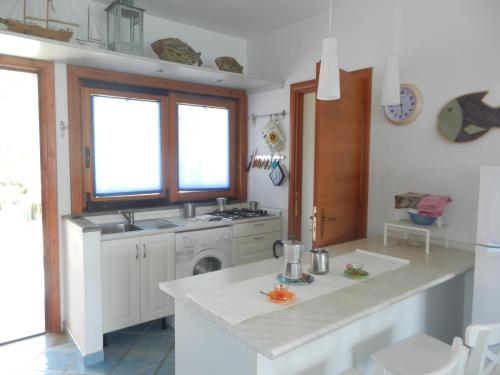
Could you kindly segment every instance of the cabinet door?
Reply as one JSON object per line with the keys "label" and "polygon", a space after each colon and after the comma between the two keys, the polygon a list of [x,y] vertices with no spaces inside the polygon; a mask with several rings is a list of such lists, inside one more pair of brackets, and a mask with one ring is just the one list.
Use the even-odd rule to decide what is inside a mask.
{"label": "cabinet door", "polygon": [[273,257],[272,246],[275,241],[281,238],[281,232],[274,232],[272,233],[260,234],[251,236],[236,238],[234,240],[234,258],[235,266],[268,259]]}
{"label": "cabinet door", "polygon": [[264,233],[281,232],[281,218],[274,219],[266,219],[262,220],[254,221],[247,223],[235,224],[233,228],[234,237],[245,237],[255,235],[259,235]]}
{"label": "cabinet door", "polygon": [[109,241],[103,241],[101,247],[102,255],[102,281],[103,285],[102,289],[103,307],[103,327],[104,333],[130,326],[140,323],[140,238],[129,238]]}
{"label": "cabinet door", "polygon": [[141,321],[144,322],[174,314],[174,304],[173,299],[167,296],[164,292],[159,289],[159,283],[162,282],[175,279],[175,247],[174,234],[167,234],[163,235],[154,235],[147,237],[142,237],[141,252]]}

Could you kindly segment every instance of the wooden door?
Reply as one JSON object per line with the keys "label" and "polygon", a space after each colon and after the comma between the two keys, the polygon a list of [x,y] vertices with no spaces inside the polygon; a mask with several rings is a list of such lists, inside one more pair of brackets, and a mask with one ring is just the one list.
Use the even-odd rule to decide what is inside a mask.
{"label": "wooden door", "polygon": [[164,292],[159,289],[159,283],[175,279],[175,247],[174,234],[165,234],[163,235],[154,235],[147,237],[142,237],[141,242],[141,321],[145,322],[149,321],[170,315],[174,313],[174,306],[173,299],[167,296]]}
{"label": "wooden door", "polygon": [[140,253],[140,238],[128,238],[119,240],[103,241],[101,246],[102,256],[102,280],[103,286],[102,290],[103,308],[103,328],[104,333],[120,329],[140,323],[140,266],[141,262]]}
{"label": "wooden door", "polygon": [[315,165],[314,182],[313,247],[320,247],[357,239],[366,236],[366,208],[368,165],[370,101],[371,91],[371,69],[370,72],[370,81],[359,72],[347,72],[341,71],[341,99],[336,101],[316,101]]}

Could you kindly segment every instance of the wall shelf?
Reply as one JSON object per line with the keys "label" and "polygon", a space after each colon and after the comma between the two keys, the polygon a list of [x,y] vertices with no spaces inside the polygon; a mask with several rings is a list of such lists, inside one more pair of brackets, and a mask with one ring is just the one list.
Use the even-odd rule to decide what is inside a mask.
{"label": "wall shelf", "polygon": [[126,73],[148,76],[221,87],[245,90],[250,93],[281,89],[285,82],[277,80],[271,80],[254,77],[244,74],[231,73],[203,67],[192,66],[169,62],[154,58],[129,55],[112,51],[56,41],[0,30],[0,54],[36,59],[55,62],[116,71]]}

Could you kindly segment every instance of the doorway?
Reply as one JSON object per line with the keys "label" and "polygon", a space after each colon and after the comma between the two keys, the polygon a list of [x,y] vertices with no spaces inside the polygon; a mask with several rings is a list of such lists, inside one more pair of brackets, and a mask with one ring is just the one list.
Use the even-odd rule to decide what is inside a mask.
{"label": "doorway", "polygon": [[0,310],[0,344],[45,332],[44,281],[43,254],[43,231],[41,211],[41,183],[38,90],[38,76],[34,73],[0,69],[0,134],[0,226],[3,232],[3,255],[0,264],[0,295],[3,301],[11,301]]}
{"label": "doorway", "polygon": [[365,237],[367,216],[369,153],[371,105],[371,85],[372,69],[364,69],[359,71],[349,72],[341,71],[341,99],[336,101],[319,101],[315,100],[316,79],[291,85],[291,156],[289,202],[289,230],[290,238],[301,239],[307,246],[314,247],[326,246]]}
{"label": "doorway", "polygon": [[60,332],[58,232],[54,111],[53,78],[52,64],[4,56],[0,56],[0,225],[2,236],[0,271],[0,298],[3,303],[0,312],[0,345],[46,332]]}

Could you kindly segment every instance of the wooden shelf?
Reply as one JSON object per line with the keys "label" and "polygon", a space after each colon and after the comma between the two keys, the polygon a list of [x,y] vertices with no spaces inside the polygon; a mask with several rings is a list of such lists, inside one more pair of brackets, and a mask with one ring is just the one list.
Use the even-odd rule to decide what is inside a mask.
{"label": "wooden shelf", "polygon": [[224,72],[218,70],[169,62],[154,58],[135,56],[102,49],[83,46],[76,44],[56,41],[0,30],[0,54],[36,59],[55,62],[116,71],[126,73],[155,77],[200,84],[244,90],[251,93],[280,89],[285,85],[283,81],[258,78],[243,74]]}

